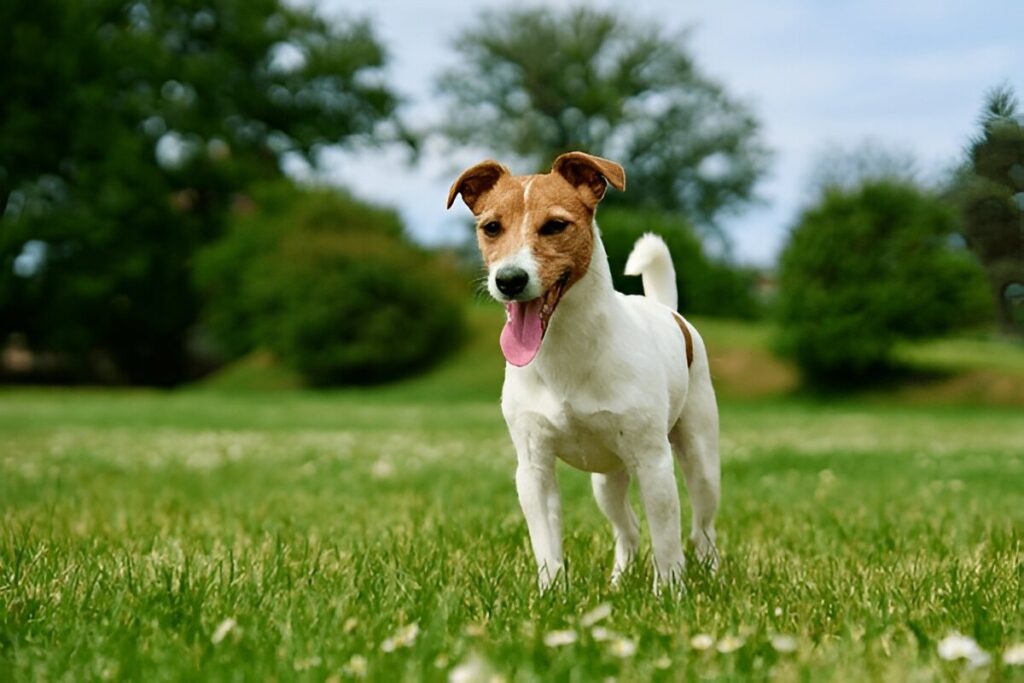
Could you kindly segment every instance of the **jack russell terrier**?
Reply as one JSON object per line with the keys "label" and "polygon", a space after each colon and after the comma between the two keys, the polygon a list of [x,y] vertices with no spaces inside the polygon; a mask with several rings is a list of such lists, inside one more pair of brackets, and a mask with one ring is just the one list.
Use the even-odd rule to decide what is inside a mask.
{"label": "jack russell terrier", "polygon": [[673,454],[679,460],[692,503],[693,518],[690,539],[700,560],[717,567],[714,521],[720,494],[718,414],[705,345],[694,327],[678,314],[674,268],[664,241],[650,233],[638,240],[627,262],[626,274],[642,276],[645,296],[627,296],[614,290],[606,253],[595,220],[595,211],[609,184],[621,191],[625,188],[625,172],[619,164],[577,151],[557,157],[549,174],[514,176],[498,162],[485,161],[464,171],[451,187],[446,204],[450,208],[458,194],[476,217],[478,241],[488,273],[488,293],[506,306],[508,319],[499,340],[507,362],[501,407],[517,454],[516,486],[538,568],[539,588],[546,591],[563,568],[561,502],[556,477],[556,457],[590,474],[597,504],[614,528],[615,548],[612,581],[616,584],[639,549],[639,524],[627,497],[630,478],[636,478],[650,528],[656,584],[681,586],[684,558]]}

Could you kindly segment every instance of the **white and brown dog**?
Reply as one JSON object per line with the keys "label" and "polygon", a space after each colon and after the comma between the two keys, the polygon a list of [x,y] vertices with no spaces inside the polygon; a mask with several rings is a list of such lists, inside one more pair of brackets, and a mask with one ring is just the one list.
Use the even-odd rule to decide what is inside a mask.
{"label": "white and brown dog", "polygon": [[476,217],[478,242],[487,268],[489,293],[507,308],[508,319],[499,340],[507,362],[501,406],[518,456],[516,483],[538,567],[540,587],[546,590],[563,567],[560,497],[555,472],[556,457],[590,474],[597,503],[612,525],[616,542],[612,582],[617,581],[637,551],[640,537],[637,519],[627,498],[630,478],[636,478],[650,527],[655,567],[655,586],[681,583],[684,564],[678,492],[674,472],[673,451],[681,464],[693,507],[691,539],[699,559],[716,565],[714,518],[720,495],[717,410],[705,345],[696,330],[675,311],[677,303],[674,270],[665,242],[647,234],[636,243],[625,272],[642,276],[646,296],[626,296],[614,290],[607,258],[594,217],[608,183],[620,191],[625,188],[624,168],[614,162],[576,151],[557,158],[548,174],[515,176],[495,161],[486,161],[465,170],[450,188],[448,208],[459,194]]}

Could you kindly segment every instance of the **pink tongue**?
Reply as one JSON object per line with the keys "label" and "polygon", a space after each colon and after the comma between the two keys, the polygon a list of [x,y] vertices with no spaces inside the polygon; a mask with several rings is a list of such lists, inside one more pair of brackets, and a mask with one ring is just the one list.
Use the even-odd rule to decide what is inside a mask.
{"label": "pink tongue", "polygon": [[506,305],[509,317],[508,321],[502,331],[500,338],[500,343],[504,356],[509,363],[521,367],[531,362],[539,350],[542,341],[543,331],[540,314],[542,302],[541,297],[527,302],[512,301]]}

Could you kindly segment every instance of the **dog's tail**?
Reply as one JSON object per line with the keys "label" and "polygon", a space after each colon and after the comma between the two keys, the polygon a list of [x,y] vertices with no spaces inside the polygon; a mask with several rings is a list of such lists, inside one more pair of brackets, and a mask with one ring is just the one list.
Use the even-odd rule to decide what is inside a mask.
{"label": "dog's tail", "polygon": [[625,268],[625,275],[640,275],[642,279],[645,296],[669,307],[673,310],[677,310],[678,298],[674,266],[667,246],[661,237],[652,233],[646,233],[637,241],[627,261]]}

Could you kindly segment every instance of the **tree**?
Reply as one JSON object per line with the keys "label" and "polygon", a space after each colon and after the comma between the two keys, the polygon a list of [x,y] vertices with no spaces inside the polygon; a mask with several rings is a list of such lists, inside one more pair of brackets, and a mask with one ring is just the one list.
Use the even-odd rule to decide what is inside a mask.
{"label": "tree", "polygon": [[865,180],[858,188],[827,188],[818,202],[802,214],[781,256],[777,307],[783,347],[794,357],[812,384],[860,383],[891,367],[893,348],[898,341],[935,335],[983,320],[990,310],[981,270],[970,253],[952,242],[960,226],[953,211],[938,197],[909,183],[884,180]]}
{"label": "tree", "polygon": [[448,104],[441,133],[454,143],[482,147],[500,154],[517,155],[544,169],[557,155],[575,148],[621,161],[629,170],[629,192],[610,200],[681,212],[694,226],[714,232],[721,216],[751,201],[754,183],[764,171],[768,155],[759,137],[759,125],[750,111],[699,70],[686,47],[686,36],[664,32],[659,26],[630,21],[614,13],[582,7],[561,12],[538,8],[483,13],[475,24],[463,31],[455,43],[460,65],[444,72],[437,83]]}
{"label": "tree", "polygon": [[867,140],[852,146],[830,144],[820,152],[809,174],[811,194],[820,195],[829,190],[853,192],[868,182],[889,181],[897,184],[920,185],[920,174],[917,160],[911,151],[884,145],[874,140]]}
{"label": "tree", "polygon": [[302,374],[310,385],[355,384],[393,380],[433,365],[458,348],[464,332],[462,304],[465,293],[461,276],[435,256],[411,245],[395,212],[364,204],[340,192],[328,190],[298,190],[289,183],[279,182],[255,188],[250,206],[232,213],[227,234],[197,254],[196,278],[205,300],[205,322],[222,350],[232,359],[258,349],[267,349],[288,366]]}
{"label": "tree", "polygon": [[1024,335],[1024,298],[1017,300],[1019,290],[1024,290],[1024,115],[1012,90],[1008,87],[994,89],[988,96],[980,122],[981,131],[971,142],[968,149],[968,160],[959,174],[953,194],[963,213],[963,227],[965,240],[984,266],[1003,332]]}
{"label": "tree", "polygon": [[320,147],[369,140],[395,121],[396,98],[382,82],[383,51],[366,23],[329,24],[308,10],[277,0],[86,0],[70,3],[53,0],[14,0],[0,6],[0,55],[5,71],[0,90],[0,341],[15,332],[25,336],[32,349],[59,355],[66,378],[115,380],[163,384],[179,381],[188,374],[186,344],[199,307],[190,272],[194,251],[220,235],[229,206],[244,201],[244,189],[256,180],[279,177],[283,159],[294,156],[315,164]]}

